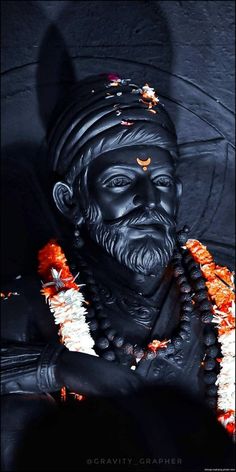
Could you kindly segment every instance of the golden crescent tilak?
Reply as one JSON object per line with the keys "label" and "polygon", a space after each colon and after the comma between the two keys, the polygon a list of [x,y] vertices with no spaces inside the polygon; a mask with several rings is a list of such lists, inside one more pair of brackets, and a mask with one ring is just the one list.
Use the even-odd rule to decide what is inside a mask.
{"label": "golden crescent tilak", "polygon": [[145,159],[147,160],[142,160],[139,158],[136,159],[138,164],[141,166],[146,166],[150,165],[151,161],[151,158]]}

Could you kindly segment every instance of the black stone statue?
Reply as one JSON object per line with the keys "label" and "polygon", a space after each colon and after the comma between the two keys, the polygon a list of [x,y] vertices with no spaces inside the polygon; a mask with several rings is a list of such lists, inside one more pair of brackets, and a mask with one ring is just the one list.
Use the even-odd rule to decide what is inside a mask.
{"label": "black stone statue", "polygon": [[[70,237],[62,243],[74,274],[79,271],[79,282],[85,299],[89,301],[87,318],[94,341],[97,357],[78,352],[71,352],[60,344],[53,318],[41,296],[39,279],[18,280],[7,289],[22,293],[20,297],[11,297],[3,306],[2,383],[5,437],[3,458],[5,470],[11,470],[16,449],[20,450],[19,433],[27,429],[29,418],[43,417],[45,405],[52,405],[61,387],[66,386],[69,391],[87,396],[83,406],[76,404],[77,410],[83,412],[86,402],[117,399],[122,416],[126,408],[140,419],[143,438],[150,426],[152,439],[148,454],[153,457],[158,454],[179,454],[176,426],[169,424],[168,430],[173,430],[174,439],[167,434],[165,420],[178,422],[178,431],[183,433],[182,442],[188,441],[187,436],[196,419],[196,412],[200,415],[195,438],[201,449],[206,438],[203,425],[206,420],[206,432],[223,445],[208,458],[212,465],[213,457],[223,465],[231,463],[224,455],[231,447],[226,434],[203,405],[204,400],[212,409],[216,407],[216,388],[217,364],[215,360],[219,353],[216,335],[210,322],[212,315],[204,280],[198,265],[183,247],[188,237],[188,227],[176,233],[176,216],[182,188],[177,176],[178,168],[177,140],[174,127],[165,109],[149,86],[139,87],[128,80],[112,75],[103,75],[84,80],[77,85],[63,103],[48,137],[49,157],[55,178],[53,196],[57,207],[68,221]],[[169,340],[165,349],[147,352],[146,346],[154,340]],[[190,423],[182,427],[176,415],[179,407],[185,417],[184,407],[191,412]],[[185,448],[185,464],[173,465],[173,469],[182,470],[192,465]],[[160,463],[153,465],[153,470],[172,470],[170,464]],[[202,359],[208,359],[207,370],[202,367]],[[38,468],[36,459],[32,470],[50,470]],[[79,470],[79,457],[76,462],[73,470]],[[165,411],[163,417],[159,416],[162,405]],[[182,395],[191,395],[184,401]]]}

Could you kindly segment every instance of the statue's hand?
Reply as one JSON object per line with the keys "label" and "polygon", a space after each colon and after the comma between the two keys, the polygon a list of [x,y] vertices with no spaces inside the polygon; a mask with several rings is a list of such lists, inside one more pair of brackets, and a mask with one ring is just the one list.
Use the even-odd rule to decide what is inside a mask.
{"label": "statue's hand", "polygon": [[138,390],[142,387],[143,382],[139,375],[136,374],[126,368],[100,358],[92,356],[87,354],[65,350],[61,354],[58,360],[56,371],[56,376],[58,383],[65,385],[72,392],[90,396],[107,396],[125,395]]}

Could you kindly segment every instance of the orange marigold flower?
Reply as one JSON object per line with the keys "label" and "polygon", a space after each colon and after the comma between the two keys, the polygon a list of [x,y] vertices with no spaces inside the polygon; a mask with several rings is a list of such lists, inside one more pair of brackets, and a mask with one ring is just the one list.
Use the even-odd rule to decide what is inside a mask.
{"label": "orange marigold flower", "polygon": [[38,255],[39,263],[39,268],[38,270],[40,275],[48,280],[51,276],[51,269],[53,268],[58,271],[62,270],[70,274],[69,267],[68,272],[65,268],[67,265],[67,261],[65,256],[60,247],[55,240],[51,240],[49,243],[40,250]]}
{"label": "orange marigold flower", "polygon": [[47,301],[47,299],[53,297],[57,292],[56,288],[53,286],[49,286],[47,287],[43,287],[41,290],[42,295],[44,295]]}
{"label": "orange marigold flower", "polygon": [[206,284],[208,291],[209,294],[219,309],[220,309],[227,312],[232,303],[234,299],[234,295],[232,291],[221,281],[219,279],[215,278],[214,280],[207,281]]}
{"label": "orange marigold flower", "polygon": [[235,423],[228,423],[226,426],[226,430],[227,430],[229,434],[234,434],[235,432]]}
{"label": "orange marigold flower", "polygon": [[215,277],[215,268],[216,266],[214,262],[210,262],[212,263],[205,264],[201,266],[201,270],[205,278],[209,280],[213,280]]}
{"label": "orange marigold flower", "polygon": [[230,271],[227,267],[224,267],[216,265],[215,272],[216,275],[220,278],[233,289],[234,289],[234,284],[232,280],[232,275]]}
{"label": "orange marigold flower", "polygon": [[212,262],[213,258],[209,251],[208,251],[206,247],[197,240],[193,239],[189,239],[186,243],[186,247],[188,248],[196,262],[200,263],[201,264],[207,264]]}
{"label": "orange marigold flower", "polygon": [[169,340],[160,341],[158,340],[153,340],[152,342],[148,344],[148,349],[154,352],[155,352],[159,349],[166,348],[168,343],[169,343]]}

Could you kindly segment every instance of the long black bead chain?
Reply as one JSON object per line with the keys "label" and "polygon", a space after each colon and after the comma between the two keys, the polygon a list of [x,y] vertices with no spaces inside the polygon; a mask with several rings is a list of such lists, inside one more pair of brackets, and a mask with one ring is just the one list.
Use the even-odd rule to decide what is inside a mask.
{"label": "long black bead chain", "polygon": [[[197,309],[200,315],[203,326],[204,355],[202,364],[204,371],[203,378],[205,385],[205,396],[207,404],[216,411],[217,404],[217,391],[216,380],[220,370],[220,366],[218,360],[221,356],[220,345],[217,338],[217,330],[212,323],[213,311],[212,303],[209,299],[206,284],[199,265],[185,246],[188,236],[188,227],[183,227],[185,228],[177,234],[177,245],[174,251],[172,261],[173,273],[180,291],[180,296],[181,310],[179,327],[177,332],[172,341],[168,346],[169,351],[181,348],[191,330],[190,323],[191,317],[193,310]],[[99,293],[93,274],[82,257],[77,252],[77,256],[80,268],[85,279],[86,287],[88,290],[88,298],[91,298],[92,306],[88,306],[86,318],[89,323],[90,330],[95,342],[95,350],[98,355],[110,361],[124,364],[130,367],[135,364],[144,357],[148,359],[156,356],[156,353],[145,351],[143,348],[125,341],[112,327],[110,321],[104,312]]]}
{"label": "long black bead chain", "polygon": [[[89,322],[91,333],[95,341],[95,350],[98,355],[108,360],[118,362],[128,366],[137,365],[137,362],[145,356],[146,359],[151,359],[155,357],[156,353],[151,351],[147,351],[143,348],[125,341],[123,337],[118,335],[116,331],[111,326],[110,321],[105,313],[104,313],[98,289],[91,270],[88,268],[87,263],[79,256],[79,264],[84,276],[86,284],[94,307],[88,307],[87,319]],[[191,315],[194,309],[192,300],[193,294],[191,286],[188,282],[185,269],[182,263],[182,256],[178,249],[175,249],[173,257],[173,271],[180,291],[181,313],[179,328],[173,339],[174,348],[179,349],[183,345],[191,329],[190,324]],[[171,350],[169,344],[169,351]]]}
{"label": "long black bead chain", "polygon": [[[186,227],[178,233],[177,241],[177,245],[174,251],[172,261],[173,273],[180,291],[181,314],[179,327],[177,332],[173,339],[173,347],[177,349],[182,346],[191,329],[190,324],[191,316],[194,310],[197,309],[204,325],[203,333],[204,347],[205,354],[203,360],[205,391],[206,401],[209,406],[215,409],[217,404],[217,388],[215,384],[220,367],[217,358],[220,357],[220,347],[217,338],[217,332],[211,322],[213,315],[212,305],[209,299],[204,277],[203,278],[199,263],[195,262],[190,252],[184,246],[188,238],[188,230]],[[95,342],[95,351],[101,357],[107,360],[123,364],[129,366],[136,365],[138,361],[144,357],[150,359],[157,355],[153,352],[146,352],[142,347],[126,342],[112,327],[107,315],[104,313],[98,289],[92,272],[82,257],[77,255],[79,259],[79,266],[85,279],[86,287],[93,306],[88,306],[87,320],[89,323],[90,330]]]}
{"label": "long black bead chain", "polygon": [[194,308],[192,299],[193,297],[192,289],[189,283],[187,278],[185,269],[182,263],[182,257],[180,253],[177,248],[174,251],[172,262],[173,272],[174,278],[175,278],[180,291],[181,312],[180,317],[180,322],[179,327],[178,334],[184,341],[186,336],[190,331],[191,327],[190,326],[190,322],[191,318]]}
{"label": "long black bead chain", "polygon": [[118,341],[115,330],[111,328],[111,323],[107,316],[103,310],[103,306],[101,302],[99,292],[92,271],[89,269],[87,264],[81,256],[76,256],[79,262],[79,266],[84,277],[89,296],[91,298],[92,306],[89,305],[87,308],[87,314],[86,316],[92,336],[95,342],[95,350],[98,355],[110,361],[115,361],[116,357],[112,344]]}
{"label": "long black bead chain", "polygon": [[203,378],[205,385],[205,400],[209,407],[216,409],[217,405],[217,388],[215,384],[219,373],[220,366],[216,359],[220,356],[220,347],[217,336],[217,331],[212,323],[213,313],[213,309],[211,301],[209,299],[206,283],[201,271],[200,264],[195,261],[188,249],[184,247],[184,245],[188,238],[186,228],[178,234],[179,249],[182,258],[183,264],[187,272],[190,284],[194,291],[194,299],[196,308],[204,325],[203,332],[203,340],[205,348],[205,354],[203,360],[204,373]]}

